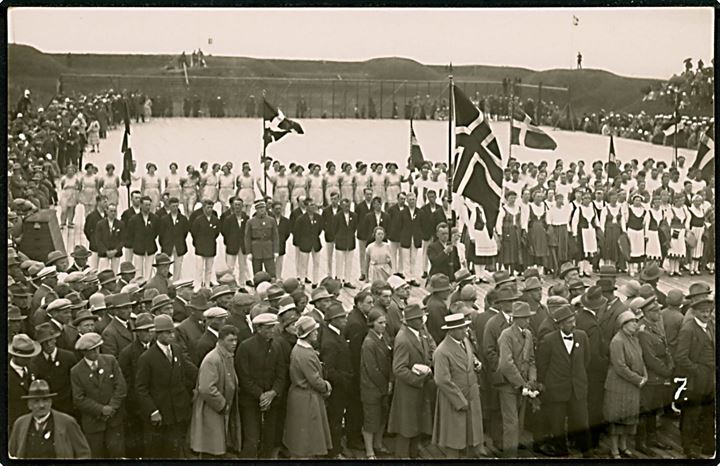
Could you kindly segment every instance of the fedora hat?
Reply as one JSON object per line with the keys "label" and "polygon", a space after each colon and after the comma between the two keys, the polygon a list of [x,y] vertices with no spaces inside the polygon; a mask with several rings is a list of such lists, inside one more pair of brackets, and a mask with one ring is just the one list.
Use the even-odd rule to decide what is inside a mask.
{"label": "fedora hat", "polygon": [[511,301],[515,301],[521,297],[521,294],[510,289],[502,289],[497,291],[494,303],[506,302]]}
{"label": "fedora hat", "polygon": [[528,303],[519,301],[513,303],[512,308],[512,313],[511,315],[513,319],[518,318],[530,317],[536,314],[532,311]]}
{"label": "fedora hat", "polygon": [[40,324],[35,327],[35,339],[38,343],[42,343],[49,340],[56,338],[60,336],[61,332],[57,330],[53,324],[49,322],[45,322]]}
{"label": "fedora hat", "polygon": [[526,292],[538,289],[542,289],[542,285],[539,278],[535,277],[530,277],[525,281],[525,285],[522,292]]}
{"label": "fedora hat", "polygon": [[447,275],[441,273],[437,273],[430,277],[429,282],[427,287],[427,291],[432,294],[444,291],[452,290],[453,288]]}
{"label": "fedora hat", "polygon": [[153,312],[173,302],[171,298],[166,294],[159,294],[152,298],[151,307],[150,311]]}
{"label": "fedora hat", "polygon": [[154,316],[153,323],[156,333],[168,331],[173,331],[175,328],[173,321],[171,317],[165,314],[160,314],[162,315]]}
{"label": "fedora hat", "polygon": [[67,258],[66,254],[60,251],[54,250],[56,251],[51,251],[48,255],[46,263],[47,266],[53,265],[58,261],[62,259]]}
{"label": "fedora hat", "polygon": [[566,262],[560,265],[559,278],[564,279],[568,272],[573,271],[573,270],[578,271],[579,269],[578,267],[574,265],[570,262]]}
{"label": "fedora hat", "polygon": [[643,302],[639,304],[639,309],[644,313],[652,311],[658,311],[661,309],[660,305],[657,301],[656,297],[654,295],[643,300]]}
{"label": "fedora hat", "polygon": [[127,261],[125,262],[121,262],[119,266],[119,270],[118,275],[130,274],[130,273],[134,274],[136,273],[136,269],[132,262]]}
{"label": "fedora hat", "polygon": [[330,322],[334,319],[340,317],[347,316],[347,313],[343,307],[340,303],[332,303],[325,312],[324,319],[325,321]]}
{"label": "fedora hat", "polygon": [[305,338],[313,331],[320,327],[319,326],[315,319],[309,316],[301,316],[296,323],[296,329],[298,338]]}
{"label": "fedora hat", "polygon": [[154,329],[154,319],[151,313],[144,312],[137,315],[135,320],[135,324],[133,330],[134,331]]}
{"label": "fedora hat", "polygon": [[154,261],[153,267],[155,267],[163,265],[170,265],[174,263],[168,255],[164,253],[160,253],[155,256]]}
{"label": "fedora hat", "polygon": [[465,314],[461,313],[455,313],[444,316],[444,324],[441,328],[441,330],[448,330],[465,327],[470,325],[470,321],[466,320]]}
{"label": "fedora hat", "polygon": [[27,394],[20,397],[23,399],[45,399],[54,397],[58,394],[51,392],[48,382],[42,379],[37,379],[32,381],[29,387]]}
{"label": "fedora hat", "polygon": [[199,292],[194,293],[189,302],[187,306],[188,307],[196,311],[205,311],[210,307],[208,303],[207,297],[205,293],[201,293]]}
{"label": "fedora hat", "polygon": [[281,286],[274,284],[267,290],[266,294],[268,300],[273,300],[280,299],[285,293],[285,292]]}
{"label": "fedora hat", "polygon": [[117,278],[115,274],[112,269],[106,269],[108,270],[103,270],[98,273],[98,280],[101,286],[102,285],[112,282],[116,282]]}
{"label": "fedora hat", "polygon": [[333,298],[333,294],[332,296],[324,287],[320,286],[319,286],[314,290],[313,291],[312,290],[310,303],[312,303],[313,304],[322,299],[331,298]]}
{"label": "fedora hat", "polygon": [[597,286],[590,286],[586,291],[581,298],[581,304],[586,308],[592,310],[598,309],[607,304],[607,299],[602,295],[602,291],[601,287]]}
{"label": "fedora hat", "polygon": [[539,275],[539,270],[535,267],[529,267],[531,268],[526,268],[523,273],[523,280],[527,280],[534,277],[539,279],[537,280],[541,280],[540,273]]}
{"label": "fedora hat", "polygon": [[649,284],[645,283],[641,285],[638,295],[643,299],[648,298],[652,296],[655,296],[655,291],[653,287]]}
{"label": "fedora hat", "polygon": [[19,283],[14,283],[9,286],[9,292],[11,296],[16,297],[29,297],[33,295],[23,284]]}
{"label": "fedora hat", "polygon": [[568,289],[571,290],[576,290],[588,288],[588,285],[584,283],[581,279],[577,278],[579,279],[574,279],[569,282],[568,285]]}
{"label": "fedora hat", "polygon": [[629,280],[624,283],[618,288],[618,292],[627,298],[631,298],[636,297],[639,293],[641,287],[640,283],[636,280]]}
{"label": "fedora hat", "polygon": [[72,254],[70,255],[74,258],[88,258],[90,257],[92,253],[85,246],[81,245],[76,245],[73,250]]}
{"label": "fedora hat", "polygon": [[463,267],[456,271],[454,275],[455,281],[460,284],[465,281],[475,281],[476,277],[473,273],[471,273],[468,269]]}
{"label": "fedora hat", "polygon": [[8,308],[8,320],[11,321],[20,321],[24,320],[28,317],[27,316],[23,315],[18,307],[13,305],[9,305]]}
{"label": "fedora hat", "polygon": [[12,342],[8,345],[8,352],[11,356],[27,358],[31,358],[39,354],[41,350],[41,348],[39,344],[31,339],[27,334],[18,334],[13,336]]}
{"label": "fedora hat", "polygon": [[211,302],[216,300],[220,297],[226,295],[230,295],[234,294],[234,291],[227,285],[220,285],[213,288],[211,297],[210,298]]}
{"label": "fedora hat", "polygon": [[686,296],[687,299],[691,299],[696,297],[709,295],[711,292],[711,288],[707,283],[701,282],[695,282],[690,285],[688,293]]}
{"label": "fedora hat", "polygon": [[420,305],[416,304],[411,304],[407,306],[402,310],[402,318],[403,322],[407,322],[411,320],[421,318],[424,316],[424,312]]}
{"label": "fedora hat", "polygon": [[626,323],[633,320],[637,321],[638,320],[638,316],[631,310],[627,310],[619,314],[617,318],[617,322],[618,328],[620,328]]}
{"label": "fedora hat", "polygon": [[90,312],[94,312],[107,309],[105,295],[99,293],[95,293],[89,297],[88,302]]}
{"label": "fedora hat", "polygon": [[607,292],[616,290],[617,288],[615,285],[615,281],[607,278],[599,278],[601,279],[597,280],[596,285],[600,287],[603,292]]}
{"label": "fedora hat", "polygon": [[99,317],[94,314],[89,310],[80,310],[77,314],[75,318],[72,322],[74,326],[76,326],[83,321],[88,320],[99,320]]}
{"label": "fedora hat", "polygon": [[703,298],[698,300],[691,303],[689,307],[693,309],[702,310],[708,309],[713,310],[715,309],[715,299],[709,298]]}
{"label": "fedora hat", "polygon": [[616,265],[609,264],[605,264],[607,265],[602,265],[599,267],[598,274],[599,277],[612,277],[614,278],[617,274],[617,270],[615,266]]}
{"label": "fedora hat", "polygon": [[572,307],[568,304],[563,304],[558,307],[552,314],[552,318],[555,323],[559,323],[571,317],[575,317],[575,313]]}
{"label": "fedora hat", "polygon": [[662,273],[662,270],[656,262],[652,261],[646,265],[640,273],[640,279],[644,281],[651,281],[659,279]]}
{"label": "fedora hat", "polygon": [[117,294],[109,296],[108,298],[112,297],[112,300],[110,302],[106,297],[106,303],[107,307],[112,309],[132,306],[137,302],[131,299],[130,294],[121,292]]}

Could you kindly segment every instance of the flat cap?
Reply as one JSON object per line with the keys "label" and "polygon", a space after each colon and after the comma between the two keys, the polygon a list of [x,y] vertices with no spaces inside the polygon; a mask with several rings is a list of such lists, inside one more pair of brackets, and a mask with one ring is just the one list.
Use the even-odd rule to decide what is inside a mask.
{"label": "flat cap", "polygon": [[90,332],[80,336],[80,337],[75,344],[75,350],[80,351],[88,351],[98,347],[104,343],[100,335],[94,332]]}

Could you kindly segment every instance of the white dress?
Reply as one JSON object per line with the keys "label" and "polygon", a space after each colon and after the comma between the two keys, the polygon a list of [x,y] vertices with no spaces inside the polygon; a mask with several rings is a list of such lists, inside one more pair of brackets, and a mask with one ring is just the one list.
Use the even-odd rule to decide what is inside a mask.
{"label": "white dress", "polygon": [[647,212],[643,207],[636,207],[630,206],[626,212],[626,233],[627,233],[630,245],[630,257],[636,259],[642,258],[645,254],[645,219]]}
{"label": "white dress", "polygon": [[660,261],[662,258],[661,246],[658,227],[663,219],[663,215],[661,209],[654,210],[651,208],[646,216],[645,227],[647,241],[645,247],[645,253],[646,259]]}
{"label": "white dress", "polygon": [[686,227],[688,216],[687,208],[683,206],[679,208],[672,206],[666,212],[666,220],[670,226],[671,239],[668,251],[668,257],[675,259],[685,258],[687,253],[687,247],[685,239]]}

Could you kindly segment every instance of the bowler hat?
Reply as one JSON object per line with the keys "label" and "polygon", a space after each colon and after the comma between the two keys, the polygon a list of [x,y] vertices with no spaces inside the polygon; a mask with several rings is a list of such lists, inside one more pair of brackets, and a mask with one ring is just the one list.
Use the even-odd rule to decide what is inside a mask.
{"label": "bowler hat", "polygon": [[157,267],[163,265],[170,265],[174,263],[168,255],[164,253],[160,253],[155,256],[154,261],[153,267]]}
{"label": "bowler hat", "polygon": [[607,304],[607,299],[602,294],[602,289],[598,286],[590,286],[586,291],[581,298],[581,304],[586,308],[592,310],[598,309]]}
{"label": "bowler hat", "polygon": [[156,333],[168,331],[173,331],[175,327],[171,317],[165,314],[161,314],[154,317],[153,321],[155,330]]}
{"label": "bowler hat", "polygon": [[112,282],[116,282],[117,278],[115,274],[112,269],[106,269],[108,270],[103,270],[98,273],[98,280],[101,286],[102,285]]}
{"label": "bowler hat", "polygon": [[137,315],[135,320],[135,324],[132,331],[147,330],[154,328],[154,319],[151,313],[144,312]]}
{"label": "bowler hat", "polygon": [[411,304],[407,306],[402,310],[402,320],[405,322],[415,319],[421,318],[424,316],[424,312],[422,308],[417,304]]}
{"label": "bowler hat", "polygon": [[621,327],[626,323],[633,320],[637,321],[638,320],[638,316],[631,310],[627,310],[618,315],[617,319],[617,323],[618,327]]}
{"label": "bowler hat", "polygon": [[695,282],[690,285],[688,293],[686,296],[687,299],[703,296],[709,295],[711,292],[711,288],[707,283],[701,282]]}
{"label": "bowler hat", "polygon": [[54,397],[58,394],[51,392],[48,382],[42,379],[37,379],[32,381],[29,387],[27,394],[21,396],[22,399],[45,399]]}
{"label": "bowler hat", "polygon": [[253,277],[253,284],[256,288],[260,283],[267,281],[271,281],[271,277],[267,272],[263,271],[258,271],[260,272],[255,273]]}
{"label": "bowler hat", "polygon": [[31,358],[39,354],[41,350],[41,348],[39,344],[31,339],[27,334],[18,334],[13,336],[12,342],[8,345],[8,352],[11,356],[27,358]]}
{"label": "bowler hat", "polygon": [[570,262],[566,262],[560,265],[559,278],[564,279],[568,272],[573,271],[573,270],[578,271],[579,269],[578,267],[574,265]]}
{"label": "bowler hat", "polygon": [[51,251],[48,255],[46,263],[47,266],[53,265],[58,261],[62,259],[67,258],[66,254],[60,251],[54,250],[56,251]]}
{"label": "bowler hat", "polygon": [[335,318],[347,316],[347,313],[343,307],[340,303],[333,302],[328,308],[325,312],[324,317],[325,321],[330,322]]}
{"label": "bowler hat", "polygon": [[673,289],[668,292],[666,298],[666,306],[672,306],[677,307],[681,305],[684,299],[684,296],[681,290]]}
{"label": "bowler hat", "polygon": [[304,338],[308,336],[313,331],[320,327],[319,326],[315,319],[309,316],[301,316],[296,323],[296,330],[298,338]]}
{"label": "bowler hat", "polygon": [[430,294],[445,291],[452,290],[453,288],[447,275],[441,273],[437,273],[430,277],[429,283],[427,287],[427,290]]}
{"label": "bowler hat", "polygon": [[519,318],[530,317],[536,314],[532,311],[528,303],[521,301],[515,301],[512,306],[512,318]]}
{"label": "bowler hat", "polygon": [[558,307],[552,314],[552,318],[555,323],[559,323],[571,317],[575,317],[575,313],[572,307],[568,304],[563,304]]}
{"label": "bowler hat", "polygon": [[523,295],[511,289],[501,289],[497,291],[494,302],[497,303],[512,301],[516,301],[518,299]]}
{"label": "bowler hat", "polygon": [[473,301],[477,298],[477,294],[476,289],[472,284],[465,284],[460,290],[460,294],[459,299],[462,301]]}
{"label": "bowler hat", "polygon": [[640,274],[640,279],[644,281],[651,281],[656,280],[662,275],[662,270],[654,260],[644,267]]}
{"label": "bowler hat", "polygon": [[38,343],[42,343],[49,340],[59,337],[61,333],[51,322],[45,322],[40,324],[35,327],[35,339]]}
{"label": "bowler hat", "polygon": [[75,346],[75,350],[80,351],[89,351],[98,347],[102,345],[103,341],[100,335],[94,332],[90,332],[83,335],[76,341]]}
{"label": "bowler hat", "polygon": [[282,283],[282,287],[285,291],[287,293],[291,293],[296,289],[300,287],[300,282],[297,278],[293,277],[292,277],[285,279]]}
{"label": "bowler hat", "polygon": [[455,313],[444,316],[444,324],[441,328],[441,330],[452,330],[452,329],[465,327],[470,325],[470,322],[465,318],[465,314],[461,313]]}

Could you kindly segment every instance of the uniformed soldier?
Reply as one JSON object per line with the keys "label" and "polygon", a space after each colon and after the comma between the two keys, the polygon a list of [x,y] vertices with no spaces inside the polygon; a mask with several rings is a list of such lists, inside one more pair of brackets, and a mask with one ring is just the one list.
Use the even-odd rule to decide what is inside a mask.
{"label": "uniformed soldier", "polygon": [[254,274],[263,269],[273,277],[275,277],[275,261],[279,252],[279,240],[277,224],[272,218],[267,215],[265,200],[260,200],[255,203],[255,216],[247,221],[245,232],[245,244],[251,260]]}

